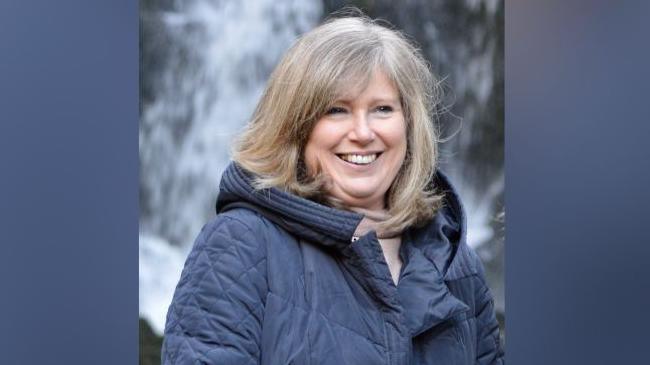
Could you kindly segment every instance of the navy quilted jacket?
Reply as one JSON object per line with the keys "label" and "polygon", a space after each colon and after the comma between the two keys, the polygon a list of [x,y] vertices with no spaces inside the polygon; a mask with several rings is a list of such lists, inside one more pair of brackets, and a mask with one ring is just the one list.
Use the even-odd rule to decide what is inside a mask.
{"label": "navy quilted jacket", "polygon": [[406,230],[403,235],[400,255],[403,262],[398,284],[394,285],[374,231],[351,243],[352,234],[362,217],[355,213],[330,208],[275,189],[254,191],[250,184],[250,175],[232,163],[223,174],[217,205],[218,215],[203,228],[187,260],[168,312],[162,355],[164,364],[326,364],[345,365],[400,364],[504,364],[492,301],[480,262],[475,254],[465,243],[465,218],[458,197],[443,174],[436,174],[437,185],[445,194],[445,206],[427,226]]}

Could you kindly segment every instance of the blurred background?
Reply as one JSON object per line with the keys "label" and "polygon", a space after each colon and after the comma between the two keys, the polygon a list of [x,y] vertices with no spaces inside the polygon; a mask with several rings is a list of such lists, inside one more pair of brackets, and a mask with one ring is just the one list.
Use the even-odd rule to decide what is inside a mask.
{"label": "blurred background", "polygon": [[401,1],[377,0],[355,1],[318,0],[140,0],[140,113],[139,146],[140,168],[139,203],[140,210],[139,263],[140,364],[159,364],[165,316],[186,257],[200,228],[212,217],[221,174],[228,162],[230,142],[248,120],[271,72],[283,53],[299,35],[319,24],[327,15],[346,6],[356,6],[372,17],[387,20],[418,44],[444,87],[443,113],[438,122],[442,136],[440,168],[449,174],[459,190],[468,215],[468,241],[484,261],[505,343],[504,259],[505,212],[504,207],[504,76],[504,5],[502,0],[417,0]]}

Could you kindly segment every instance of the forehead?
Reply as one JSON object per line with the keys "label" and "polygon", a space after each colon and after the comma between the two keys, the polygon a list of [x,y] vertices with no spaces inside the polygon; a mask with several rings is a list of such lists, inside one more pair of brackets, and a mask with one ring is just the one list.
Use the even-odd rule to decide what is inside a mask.
{"label": "forehead", "polygon": [[376,67],[376,68],[353,74],[351,73],[340,78],[335,86],[335,99],[339,101],[351,101],[361,97],[369,97],[373,99],[391,100],[395,99],[399,99],[399,91],[395,83],[383,69]]}

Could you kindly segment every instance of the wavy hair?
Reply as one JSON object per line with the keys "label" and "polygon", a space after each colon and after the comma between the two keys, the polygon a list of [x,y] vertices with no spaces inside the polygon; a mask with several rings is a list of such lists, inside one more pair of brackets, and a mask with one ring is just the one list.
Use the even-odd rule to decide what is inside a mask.
{"label": "wavy hair", "polygon": [[376,68],[382,70],[397,87],[407,126],[407,150],[404,162],[386,195],[386,205],[391,218],[382,223],[382,228],[398,231],[429,220],[439,208],[442,196],[436,194],[431,183],[437,160],[437,133],[434,127],[440,95],[439,85],[418,49],[401,33],[365,16],[346,16],[331,19],[301,36],[286,53],[271,75],[270,79],[250,121],[234,145],[233,160],[256,176],[255,187],[260,189],[274,187],[338,208],[346,208],[342,203],[328,199],[325,189],[327,176],[307,176],[303,156],[304,149],[314,125],[352,85],[364,89]]}

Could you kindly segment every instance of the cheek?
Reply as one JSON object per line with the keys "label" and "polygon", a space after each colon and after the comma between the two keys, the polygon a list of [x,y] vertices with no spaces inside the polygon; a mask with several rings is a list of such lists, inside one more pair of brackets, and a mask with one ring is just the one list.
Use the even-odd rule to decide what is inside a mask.
{"label": "cheek", "polygon": [[399,153],[403,159],[406,151],[407,143],[407,137],[406,128],[403,121],[399,123],[396,123],[383,131],[384,139],[389,146],[399,152]]}
{"label": "cheek", "polygon": [[391,165],[391,171],[396,174],[402,166],[404,162],[406,156],[407,148],[407,137],[405,128],[396,128],[389,133],[387,138],[389,138],[390,148],[395,151],[393,158],[393,162]]}
{"label": "cheek", "polygon": [[304,155],[305,163],[310,173],[316,171],[319,164],[319,160],[327,153],[331,153],[338,143],[340,131],[335,124],[324,120],[317,122],[309,137],[308,141],[305,147]]}

